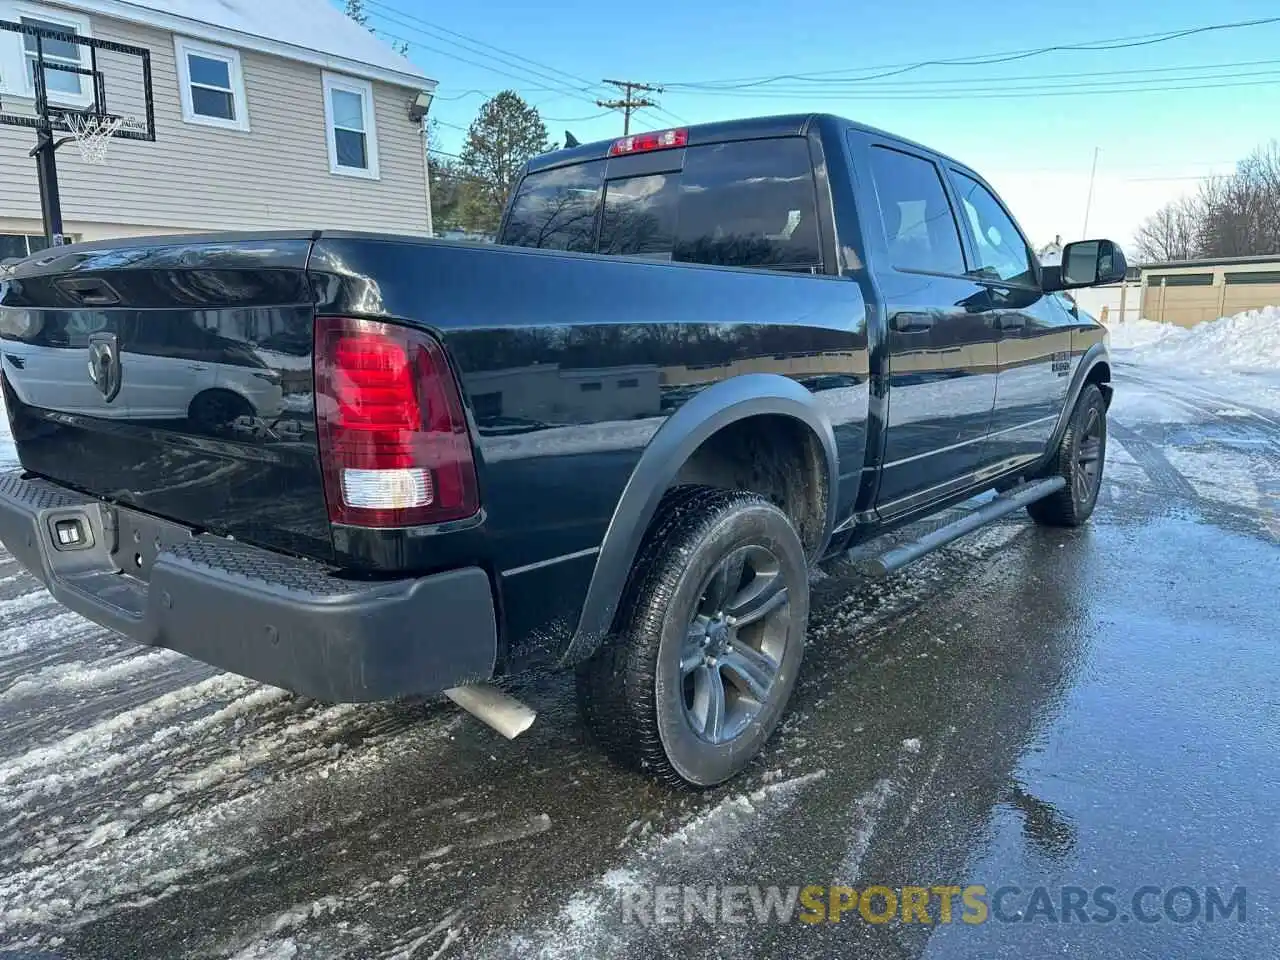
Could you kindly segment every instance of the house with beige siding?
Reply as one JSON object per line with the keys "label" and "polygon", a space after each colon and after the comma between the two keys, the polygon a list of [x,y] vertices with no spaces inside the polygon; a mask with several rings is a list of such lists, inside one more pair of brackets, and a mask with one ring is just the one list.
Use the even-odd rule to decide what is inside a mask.
{"label": "house with beige siding", "polygon": [[[430,235],[431,229],[423,104],[436,85],[416,66],[324,0],[0,0],[0,19],[149,49],[156,141],[112,140],[105,166],[86,164],[71,143],[57,151],[64,233],[75,240],[196,231],[329,228]],[[0,259],[24,254],[44,244],[35,162],[27,155],[36,140],[32,129],[0,125]],[[31,108],[33,94],[31,41],[13,32],[0,34],[0,100],[6,113]],[[145,115],[140,59],[109,53],[97,54],[111,112]],[[83,109],[92,93],[85,78],[46,70],[51,104]],[[44,56],[88,68],[90,53],[86,46],[48,41]]]}

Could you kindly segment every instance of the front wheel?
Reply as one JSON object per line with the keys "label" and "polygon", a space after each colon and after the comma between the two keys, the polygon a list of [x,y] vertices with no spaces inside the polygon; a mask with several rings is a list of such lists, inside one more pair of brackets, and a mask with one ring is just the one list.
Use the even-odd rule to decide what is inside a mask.
{"label": "front wheel", "polygon": [[1050,526],[1071,527],[1082,525],[1093,512],[1100,489],[1105,459],[1107,433],[1105,401],[1099,386],[1089,382],[1082,390],[1068,426],[1046,476],[1061,475],[1066,481],[1066,487],[1050,496],[1028,505],[1027,511],[1037,523]]}
{"label": "front wheel", "polygon": [[707,788],[735,776],[757,754],[775,728],[794,687],[803,652],[809,595],[804,549],[791,522],[778,508],[755,494],[685,486],[667,495],[644,546],[619,618],[620,631],[578,673],[579,698],[595,737],[616,759],[665,781]]}

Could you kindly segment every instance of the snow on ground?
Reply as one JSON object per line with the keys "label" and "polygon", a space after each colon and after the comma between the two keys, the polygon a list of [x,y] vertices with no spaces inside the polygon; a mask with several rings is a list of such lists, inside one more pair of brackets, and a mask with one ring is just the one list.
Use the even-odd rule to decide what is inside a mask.
{"label": "snow on ground", "polygon": [[[1223,396],[1239,402],[1274,409],[1280,408],[1280,307],[1268,306],[1186,328],[1142,319],[1109,327],[1111,348],[1116,361],[1153,374],[1186,380],[1190,375]],[[1165,404],[1162,411],[1147,411],[1164,420],[1177,412]]]}
{"label": "snow on ground", "polygon": [[626,922],[624,902],[659,883],[674,883],[687,874],[697,877],[705,866],[730,858],[736,842],[758,822],[785,815],[807,788],[827,775],[824,768],[791,778],[770,782],[749,793],[734,794],[698,814],[675,831],[651,841],[628,858],[624,865],[608,870],[593,883],[573,893],[552,917],[544,917],[530,930],[513,933],[506,942],[493,944],[481,955],[496,957],[520,956],[549,960],[576,957],[604,957],[619,951],[636,931],[619,925]]}
{"label": "snow on ground", "polygon": [[16,449],[11,434],[7,415],[2,394],[0,394],[0,470],[14,466],[18,463]]}
{"label": "snow on ground", "polygon": [[1223,369],[1280,371],[1280,307],[1269,306],[1185,328],[1144,319],[1116,325],[1110,329],[1112,349],[1134,351],[1130,358],[1141,362],[1182,367],[1210,373]]}
{"label": "snow on ground", "polygon": [[1190,333],[1188,329],[1169,323],[1141,319],[1108,325],[1111,350],[1144,350],[1167,340],[1179,340]]}

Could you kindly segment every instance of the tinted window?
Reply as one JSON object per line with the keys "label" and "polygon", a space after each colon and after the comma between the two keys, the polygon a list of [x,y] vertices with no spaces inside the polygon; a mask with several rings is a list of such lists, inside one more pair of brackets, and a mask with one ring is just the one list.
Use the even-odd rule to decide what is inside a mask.
{"label": "tinted window", "polygon": [[524,179],[514,200],[502,242],[514,245],[578,252],[593,252],[594,246],[596,213],[599,207],[605,164],[603,160],[589,163],[553,169],[530,175]]}
{"label": "tinted window", "polygon": [[473,409],[477,419],[491,419],[502,415],[502,395],[500,391],[475,394],[471,396]]}
{"label": "tinted window", "polygon": [[23,235],[0,234],[0,260],[11,258],[24,258],[28,255],[27,238]]}
{"label": "tinted window", "polygon": [[891,149],[873,146],[870,150],[872,172],[882,218],[890,263],[896,268],[960,275],[966,271],[957,225],[936,165],[930,161]]}
{"label": "tinted window", "polygon": [[782,138],[701,146],[688,149],[680,183],[674,260],[734,266],[807,267],[820,265],[815,190],[807,144],[802,138]]}
{"label": "tinted window", "polygon": [[603,216],[598,252],[617,256],[641,256],[671,259],[679,184],[679,174],[658,174],[609,181],[606,186]]}
{"label": "tinted window", "polygon": [[979,259],[975,274],[987,278],[1030,285],[1036,282],[1029,249],[1017,228],[992,194],[973,178],[953,170],[954,183],[973,234]]}

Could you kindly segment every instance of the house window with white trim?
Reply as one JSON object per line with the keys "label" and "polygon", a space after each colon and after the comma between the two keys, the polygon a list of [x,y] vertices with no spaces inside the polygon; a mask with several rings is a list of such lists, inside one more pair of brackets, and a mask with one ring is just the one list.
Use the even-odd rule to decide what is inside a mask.
{"label": "house window with white trim", "polygon": [[[35,234],[26,235],[22,234],[10,234],[0,233],[0,263],[10,259],[20,259],[48,248],[48,243],[43,235]],[[67,244],[78,242],[78,236],[63,234]]]}
{"label": "house window with white trim", "polygon": [[325,100],[326,133],[331,173],[374,179],[379,178],[377,143],[373,104],[373,88],[370,82],[324,72],[323,77],[323,92]]}
{"label": "house window with white trim", "polygon": [[[51,105],[83,109],[90,104],[92,83],[86,74],[56,68],[62,66],[88,71],[90,49],[70,41],[24,33],[2,33],[0,37],[0,93],[22,98],[35,98],[35,68],[39,48],[44,55],[44,79],[47,97]],[[0,19],[15,21],[23,26],[62,34],[91,36],[89,19],[68,12],[31,4],[12,4],[0,0]]]}
{"label": "house window with white trim", "polygon": [[239,52],[234,49],[217,46],[181,37],[175,37],[175,48],[184,122],[248,131],[249,127],[247,101]]}

